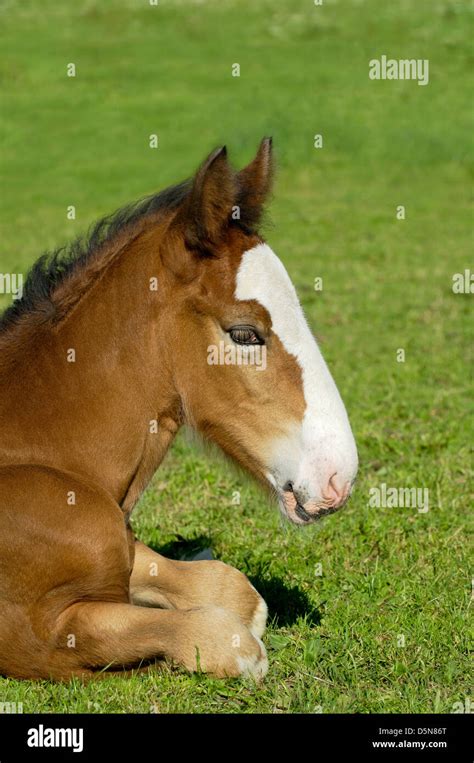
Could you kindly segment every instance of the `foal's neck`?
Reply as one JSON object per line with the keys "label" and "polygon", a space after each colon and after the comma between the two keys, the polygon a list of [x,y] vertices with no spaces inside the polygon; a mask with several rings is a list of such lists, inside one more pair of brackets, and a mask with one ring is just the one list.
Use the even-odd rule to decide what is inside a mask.
{"label": "foal's neck", "polygon": [[[158,225],[156,230],[141,235],[127,246],[92,284],[57,326],[46,329],[22,366],[11,405],[20,410],[34,424],[28,429],[11,426],[9,460],[47,463],[59,469],[75,472],[105,488],[128,514],[163,458],[182,421],[180,401],[173,387],[161,323],[165,307],[160,281],[166,275],[159,259],[160,231]],[[7,408],[0,405],[0,420],[8,419]]]}
{"label": "foal's neck", "polygon": [[130,512],[164,457],[182,421],[181,403],[172,383],[170,363],[166,362],[166,348],[163,323],[165,310],[167,306],[162,282],[166,276],[158,254],[161,234],[159,227],[142,235],[119,256],[103,279],[103,286],[99,283],[92,289],[80,315],[70,320],[71,329],[81,336],[84,330],[91,333],[95,345],[93,377],[102,388],[100,396],[101,415],[100,428],[95,422],[90,423],[102,443],[100,450],[115,452],[114,462],[107,467],[102,459],[103,474],[107,473],[108,487],[126,514]]}

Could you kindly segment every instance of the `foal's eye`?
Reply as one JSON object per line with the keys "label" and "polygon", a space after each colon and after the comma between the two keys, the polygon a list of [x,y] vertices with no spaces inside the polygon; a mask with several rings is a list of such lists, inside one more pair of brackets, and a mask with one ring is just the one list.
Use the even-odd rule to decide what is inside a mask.
{"label": "foal's eye", "polygon": [[263,345],[264,342],[253,328],[248,326],[240,326],[229,329],[229,333],[231,338],[235,343],[243,345]]}

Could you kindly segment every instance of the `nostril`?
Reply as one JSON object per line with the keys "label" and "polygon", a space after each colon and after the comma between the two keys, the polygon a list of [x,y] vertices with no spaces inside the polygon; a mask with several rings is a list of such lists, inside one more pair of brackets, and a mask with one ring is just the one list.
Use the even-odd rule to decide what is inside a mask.
{"label": "nostril", "polygon": [[344,497],[344,490],[339,490],[335,482],[335,478],[337,474],[337,472],[331,476],[326,491],[326,498],[334,503],[334,505],[339,505],[343,501]]}
{"label": "nostril", "polygon": [[293,490],[294,486],[292,481],[287,481],[283,486],[283,491],[286,492],[293,492]]}

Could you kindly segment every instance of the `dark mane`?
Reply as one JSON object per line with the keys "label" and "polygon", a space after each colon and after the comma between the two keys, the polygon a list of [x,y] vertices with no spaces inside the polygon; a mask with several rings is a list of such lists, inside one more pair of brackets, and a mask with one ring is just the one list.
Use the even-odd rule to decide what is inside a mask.
{"label": "dark mane", "polygon": [[29,271],[23,287],[22,299],[15,300],[0,316],[0,333],[3,333],[16,324],[26,315],[40,312],[47,314],[53,312],[52,297],[56,288],[69,277],[100,257],[105,247],[120,235],[128,230],[132,231],[136,225],[146,217],[175,210],[185,199],[190,190],[192,181],[187,180],[122,208],[95,223],[86,235],[78,238],[68,245],[43,254],[33,265]]}

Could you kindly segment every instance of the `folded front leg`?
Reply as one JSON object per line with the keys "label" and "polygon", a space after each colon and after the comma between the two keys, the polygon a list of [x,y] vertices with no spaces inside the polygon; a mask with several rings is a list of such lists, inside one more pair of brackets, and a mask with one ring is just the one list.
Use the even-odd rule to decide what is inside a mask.
{"label": "folded front leg", "polygon": [[[72,606],[61,616],[55,635],[55,651],[51,653],[49,668],[52,677],[61,678],[84,674],[103,668],[129,668],[151,659],[163,660],[180,665],[191,671],[201,670],[219,677],[235,677],[249,674],[259,679],[266,675],[267,661],[264,645],[251,634],[236,615],[218,607],[203,607],[185,611],[177,610],[167,611],[145,608],[121,603],[99,602],[82,602]],[[75,637],[75,646],[71,648],[71,635]]]}
{"label": "folded front leg", "polygon": [[130,582],[130,592],[133,603],[142,606],[181,609],[211,605],[224,608],[238,615],[256,637],[261,637],[264,631],[267,615],[267,608],[265,602],[243,573],[232,567],[219,561],[210,560],[187,562],[171,560],[158,554],[137,540],[135,546],[135,559]]}

